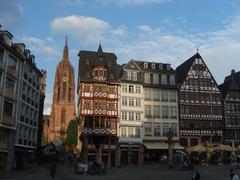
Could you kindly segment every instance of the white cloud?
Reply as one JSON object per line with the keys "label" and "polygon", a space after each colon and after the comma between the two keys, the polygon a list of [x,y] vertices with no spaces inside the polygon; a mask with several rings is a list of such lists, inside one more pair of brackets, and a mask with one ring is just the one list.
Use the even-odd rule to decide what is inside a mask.
{"label": "white cloud", "polygon": [[74,37],[78,39],[84,41],[82,42],[87,41],[87,43],[95,43],[100,41],[98,40],[104,40],[107,32],[111,30],[110,24],[102,20],[94,18],[95,17],[89,17],[72,15],[70,16],[55,18],[51,24],[51,28],[56,32]]}
{"label": "white cloud", "polygon": [[119,5],[137,5],[152,4],[160,4],[172,1],[170,0],[97,0],[95,1],[102,2],[107,3],[107,4],[111,3],[115,3]]}
{"label": "white cloud", "polygon": [[153,28],[147,25],[142,25],[138,26],[139,33],[135,36],[135,40],[128,42],[124,42],[118,45],[115,49],[117,55],[121,63],[126,62],[130,59],[148,60],[151,61],[166,62],[170,63],[175,67],[179,65],[196,53],[196,49],[199,48],[199,51],[202,56],[212,72],[213,75],[219,83],[223,82],[225,76],[229,74],[232,68],[236,68],[236,70],[240,70],[240,65],[239,63],[240,55],[239,51],[240,47],[240,17],[235,17],[230,21],[226,23],[223,27],[215,30],[204,33],[195,34],[191,34],[187,32],[176,33],[172,33],[164,31],[162,27]]}
{"label": "white cloud", "polygon": [[27,46],[28,49],[29,47],[31,51],[35,54],[35,53],[37,54],[41,54],[47,56],[54,56],[59,55],[59,53],[56,49],[56,48],[53,47],[49,45],[50,44],[48,43],[53,41],[53,39],[49,37],[46,39],[48,42],[44,41],[46,40],[41,39],[34,37],[23,37],[22,40]]}
{"label": "white cloud", "polygon": [[52,94],[51,93],[47,95],[45,100],[44,103],[44,114],[49,115],[51,112],[52,98]]}

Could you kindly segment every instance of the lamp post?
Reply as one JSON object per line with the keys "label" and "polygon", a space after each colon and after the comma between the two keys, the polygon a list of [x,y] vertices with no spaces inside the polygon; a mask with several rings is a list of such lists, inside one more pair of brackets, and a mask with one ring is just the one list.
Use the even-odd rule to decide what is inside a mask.
{"label": "lamp post", "polygon": [[171,128],[170,127],[167,133],[167,137],[168,141],[167,140],[168,144],[168,164],[169,168],[172,168],[173,166],[173,156],[172,152],[173,144],[173,139],[172,141],[173,137],[173,132]]}

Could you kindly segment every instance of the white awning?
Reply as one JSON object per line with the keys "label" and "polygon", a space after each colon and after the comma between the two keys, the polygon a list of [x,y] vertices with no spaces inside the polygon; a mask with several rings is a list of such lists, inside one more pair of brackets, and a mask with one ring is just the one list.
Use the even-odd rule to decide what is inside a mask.
{"label": "white awning", "polygon": [[[146,148],[151,150],[152,149],[160,149],[167,150],[168,148],[168,144],[163,142],[145,142],[143,143]],[[173,149],[184,149],[184,147],[183,147],[178,143],[173,143]]]}

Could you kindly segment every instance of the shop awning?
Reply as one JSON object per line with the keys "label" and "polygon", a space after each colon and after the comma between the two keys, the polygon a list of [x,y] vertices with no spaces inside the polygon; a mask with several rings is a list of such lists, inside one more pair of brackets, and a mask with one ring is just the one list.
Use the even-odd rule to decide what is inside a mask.
{"label": "shop awning", "polygon": [[[143,143],[146,148],[151,150],[152,148],[152,150],[156,149],[160,149],[167,150],[168,148],[168,144],[163,142],[145,142]],[[184,147],[183,147],[178,143],[173,143],[173,149],[184,149]]]}

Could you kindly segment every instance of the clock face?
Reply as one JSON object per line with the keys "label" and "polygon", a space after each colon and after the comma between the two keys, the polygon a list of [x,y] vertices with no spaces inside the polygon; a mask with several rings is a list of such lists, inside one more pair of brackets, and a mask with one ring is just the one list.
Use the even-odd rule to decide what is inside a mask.
{"label": "clock face", "polygon": [[63,78],[63,82],[67,82],[67,77],[65,75]]}

